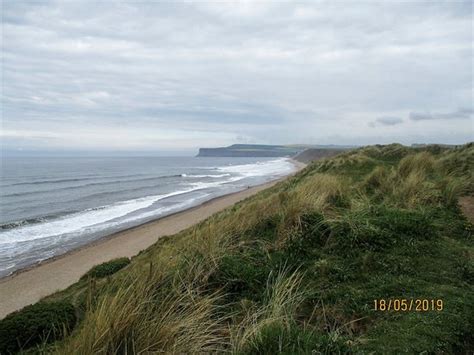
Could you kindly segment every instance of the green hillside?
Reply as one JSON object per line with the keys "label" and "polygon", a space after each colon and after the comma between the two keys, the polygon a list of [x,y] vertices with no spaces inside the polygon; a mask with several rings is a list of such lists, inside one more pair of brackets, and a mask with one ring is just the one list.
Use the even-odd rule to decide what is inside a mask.
{"label": "green hillside", "polygon": [[[21,323],[22,311],[0,322],[0,345],[15,353],[18,348],[11,339],[17,337],[26,348],[38,343],[36,350],[65,354],[201,353],[226,351],[239,354],[358,353],[471,353],[474,349],[474,273],[472,227],[458,208],[458,197],[474,193],[474,144],[456,148],[432,147],[412,148],[396,145],[364,147],[313,163],[296,175],[236,205],[177,235],[165,238],[120,267],[103,267],[69,288],[41,301],[62,310],[66,304],[74,305],[77,321],[69,324],[69,335],[63,340],[47,343],[68,333],[68,328],[38,341],[23,329],[39,329]],[[374,310],[376,299],[392,303],[390,310]]]}

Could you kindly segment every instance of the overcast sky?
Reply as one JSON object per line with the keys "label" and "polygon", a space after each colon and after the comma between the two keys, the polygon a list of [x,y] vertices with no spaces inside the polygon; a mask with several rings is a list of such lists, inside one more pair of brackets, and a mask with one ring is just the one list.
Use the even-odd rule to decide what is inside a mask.
{"label": "overcast sky", "polygon": [[2,141],[4,150],[191,151],[201,146],[220,146],[235,143],[270,143],[354,144],[434,142],[461,143],[474,140],[473,95],[473,10],[471,2],[436,1],[400,2],[383,5],[372,2],[229,2],[169,3],[164,2],[10,1],[3,0],[3,78]]}

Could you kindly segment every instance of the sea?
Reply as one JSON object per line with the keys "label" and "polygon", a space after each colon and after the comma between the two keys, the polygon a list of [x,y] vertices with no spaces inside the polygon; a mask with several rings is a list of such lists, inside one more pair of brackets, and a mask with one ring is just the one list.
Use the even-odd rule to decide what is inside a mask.
{"label": "sea", "polygon": [[295,170],[294,164],[288,158],[238,158],[216,157],[67,157],[2,157],[0,187],[0,278],[53,257],[60,255],[111,234],[200,204],[216,197],[246,189],[287,175]]}

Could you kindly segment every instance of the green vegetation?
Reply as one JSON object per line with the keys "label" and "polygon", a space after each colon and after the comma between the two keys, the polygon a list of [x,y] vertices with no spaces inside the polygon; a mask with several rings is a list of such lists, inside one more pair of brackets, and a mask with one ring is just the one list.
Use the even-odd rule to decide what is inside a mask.
{"label": "green vegetation", "polygon": [[[71,335],[45,349],[62,354],[89,353],[201,353],[226,351],[238,354],[357,353],[471,353],[474,349],[474,275],[472,227],[457,206],[458,197],[473,193],[474,144],[455,148],[433,147],[409,148],[396,144],[361,148],[313,163],[296,175],[174,236],[164,238],[134,258],[128,267],[107,278],[82,280],[68,289],[47,298],[43,302],[63,300],[74,304],[80,321]],[[374,299],[443,299],[443,311],[374,311]]]}
{"label": "green vegetation", "polygon": [[10,314],[0,322],[0,353],[4,354],[15,353],[23,349],[27,349],[40,344],[45,344],[54,341],[63,337],[69,330],[73,328],[76,322],[76,316],[74,307],[70,303],[64,302],[52,302],[48,303],[39,303],[26,307],[20,311]]}
{"label": "green vegetation", "polygon": [[111,275],[115,273],[126,266],[130,263],[130,259],[125,257],[117,258],[101,264],[95,266],[84,275],[80,279],[97,278],[102,278]]}

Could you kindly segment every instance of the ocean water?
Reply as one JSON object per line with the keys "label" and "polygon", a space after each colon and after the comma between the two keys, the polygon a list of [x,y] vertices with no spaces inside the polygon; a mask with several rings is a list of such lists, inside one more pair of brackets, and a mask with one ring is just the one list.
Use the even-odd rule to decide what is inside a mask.
{"label": "ocean water", "polygon": [[166,157],[44,158],[3,158],[0,185],[0,278],[15,271],[89,243],[109,234],[198,205],[210,199],[269,181],[291,173],[295,168],[288,158],[260,158]]}

